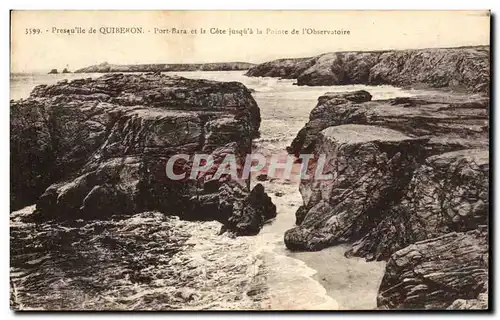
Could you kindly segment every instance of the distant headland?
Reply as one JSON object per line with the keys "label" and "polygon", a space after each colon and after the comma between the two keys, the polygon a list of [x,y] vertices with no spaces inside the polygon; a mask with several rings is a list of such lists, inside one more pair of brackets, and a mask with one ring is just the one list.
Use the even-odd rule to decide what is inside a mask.
{"label": "distant headland", "polygon": [[97,73],[120,72],[157,72],[180,71],[219,71],[242,70],[247,70],[254,66],[255,64],[244,62],[233,62],[211,63],[189,64],[136,64],[126,65],[110,64],[106,62],[100,64],[87,67],[76,70],[75,73]]}

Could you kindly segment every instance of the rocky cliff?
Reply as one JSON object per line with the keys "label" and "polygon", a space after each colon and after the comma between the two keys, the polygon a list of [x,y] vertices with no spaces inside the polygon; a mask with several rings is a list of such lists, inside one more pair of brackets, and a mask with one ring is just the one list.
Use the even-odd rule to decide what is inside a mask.
{"label": "rocky cliff", "polygon": [[[304,204],[296,211],[296,226],[285,233],[285,245],[292,250],[318,250],[341,243],[352,245],[345,255],[363,257],[369,260],[389,260],[384,279],[380,288],[378,304],[380,308],[485,308],[485,288],[487,269],[483,262],[487,259],[487,234],[489,198],[488,98],[480,95],[436,95],[373,101],[366,90],[348,93],[326,94],[318,99],[318,105],[311,111],[310,120],[298,134],[288,151],[295,154],[313,153],[316,157],[326,155],[324,172],[333,175],[331,180],[301,180],[300,189]],[[461,278],[460,274],[466,275],[466,282]]]}
{"label": "rocky cliff", "polygon": [[382,51],[370,52],[340,52],[328,53],[309,58],[291,59],[279,59],[254,66],[247,71],[247,76],[262,76],[288,78],[297,78],[297,85],[308,85],[312,86],[325,85],[338,85],[361,84],[378,85],[385,84],[403,87],[410,86],[423,86],[435,88],[450,88],[476,92],[485,92],[489,91],[490,57],[489,46],[472,47]]}
{"label": "rocky cliff", "polygon": [[106,62],[100,64],[86,67],[76,70],[75,73],[97,73],[120,72],[157,72],[180,71],[221,71],[242,70],[246,70],[254,66],[254,64],[243,62],[232,62],[214,63],[192,64],[142,64],[126,65],[110,64]]}
{"label": "rocky cliff", "polygon": [[285,233],[285,242],[291,250],[316,250],[342,242],[356,242],[348,254],[361,256],[371,259],[388,259],[393,252],[411,243],[453,231],[467,231],[487,222],[489,162],[488,145],[488,98],[480,96],[423,96],[371,101],[371,95],[366,90],[348,93],[326,94],[318,99],[318,105],[311,111],[310,120],[298,134],[289,149],[293,154],[310,153],[327,156],[325,171],[334,174],[334,180],[302,180],[300,188],[304,204],[297,212],[297,226]]}
{"label": "rocky cliff", "polygon": [[[35,217],[41,220],[64,220],[106,218],[111,216],[154,210],[188,219],[219,220],[228,228],[238,234],[255,234],[266,220],[275,216],[276,210],[260,184],[250,192],[247,181],[233,181],[226,175],[213,180],[211,175],[200,176],[192,180],[169,180],[166,175],[166,162],[170,156],[180,153],[188,154],[205,153],[212,155],[217,166],[226,154],[234,154],[239,161],[251,150],[251,141],[258,133],[260,122],[259,108],[246,87],[236,82],[229,83],[171,77],[155,74],[135,75],[109,74],[96,79],[65,80],[50,86],[42,85],[35,88],[28,99],[11,102],[11,210],[37,201]],[[177,164],[176,169],[190,169],[192,161]]]}

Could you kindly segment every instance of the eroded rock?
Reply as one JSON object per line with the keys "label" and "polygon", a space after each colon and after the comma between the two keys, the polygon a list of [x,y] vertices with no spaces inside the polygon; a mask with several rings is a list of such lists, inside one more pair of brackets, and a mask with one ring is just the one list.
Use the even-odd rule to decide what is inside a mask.
{"label": "eroded rock", "polygon": [[470,307],[479,308],[485,308],[487,304],[488,263],[488,239],[487,232],[482,230],[475,230],[464,233],[449,233],[442,236],[413,244],[393,254],[387,264],[386,271],[379,289],[377,300],[378,307],[392,309],[430,309],[461,308],[466,309]]}
{"label": "eroded rock", "polygon": [[382,220],[390,207],[401,199],[404,188],[410,180],[413,171],[419,163],[425,139],[414,139],[396,131],[380,127],[360,125],[344,125],[326,128],[319,135],[314,154],[318,156],[322,154],[327,156],[324,172],[332,173],[333,179],[301,181],[300,189],[305,205],[299,209],[297,217],[298,226],[285,232],[285,243],[290,250],[319,250],[332,245],[358,239],[378,221]]}
{"label": "eroded rock", "polygon": [[369,260],[387,260],[392,253],[415,242],[442,235],[449,232],[462,232],[475,229],[479,226],[488,224],[489,184],[489,150],[473,149],[452,152],[430,157],[416,170],[403,198],[401,203],[392,208],[390,214],[369,232],[348,251],[348,255],[360,256],[365,257]]}
{"label": "eroded rock", "polygon": [[[209,153],[214,157],[216,166],[230,152],[240,161],[251,149],[252,138],[257,136],[260,123],[259,109],[249,90],[237,81],[227,83],[203,80],[193,80],[156,74],[135,75],[109,74],[96,79],[65,80],[51,86],[42,85],[35,88],[28,99],[11,102],[11,159],[13,164],[11,172],[11,206],[15,208],[31,203],[41,195],[37,203],[36,217],[41,220],[54,219],[105,218],[113,215],[155,210],[189,219],[219,220],[225,224],[231,214],[203,207],[205,202],[196,200],[218,195],[223,184],[228,183],[227,176],[215,182],[207,175],[195,179],[171,180],[166,177],[166,163],[170,156],[177,154]],[[234,196],[240,203],[242,212],[237,220],[252,219],[259,221],[275,214],[265,211],[272,208],[263,195],[263,189],[250,193],[247,181],[233,181],[239,187],[231,187],[232,193],[241,193],[241,197]],[[175,164],[189,173],[192,162]],[[261,223],[251,224],[253,233]],[[241,226],[236,233],[245,233]]]}

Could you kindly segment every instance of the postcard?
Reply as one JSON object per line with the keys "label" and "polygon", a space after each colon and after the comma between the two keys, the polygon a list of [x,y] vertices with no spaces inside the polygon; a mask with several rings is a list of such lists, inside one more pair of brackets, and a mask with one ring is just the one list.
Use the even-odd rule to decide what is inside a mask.
{"label": "postcard", "polygon": [[453,310],[489,310],[489,201],[490,11],[35,11],[11,10],[10,51],[10,308],[16,311],[54,311],[315,310],[340,311]]}

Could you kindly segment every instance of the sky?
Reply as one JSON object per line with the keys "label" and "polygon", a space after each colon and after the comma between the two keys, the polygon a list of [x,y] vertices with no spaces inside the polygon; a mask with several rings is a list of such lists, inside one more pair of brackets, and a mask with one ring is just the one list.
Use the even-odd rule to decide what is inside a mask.
{"label": "sky", "polygon": [[[193,63],[239,61],[259,63],[279,58],[294,57],[307,57],[334,51],[350,51],[444,47],[475,45],[489,45],[490,19],[488,11],[12,11],[11,16],[11,72],[47,71],[54,68],[61,69],[68,67],[72,70],[104,62],[117,64],[158,63]],[[98,31],[102,27],[141,27],[144,34],[102,34]],[[301,35],[303,28],[322,30],[349,30],[349,35]],[[222,30],[251,28],[254,33],[245,35],[210,34],[212,28]],[[155,34],[154,29],[196,29],[198,34]],[[70,34],[58,33],[56,29],[78,28],[86,30],[86,34]],[[298,30],[300,34],[265,34],[268,28],[272,30]],[[206,29],[207,34],[200,34],[200,28]],[[89,28],[94,28],[97,33],[89,33]],[[264,34],[256,34],[257,27]]]}

